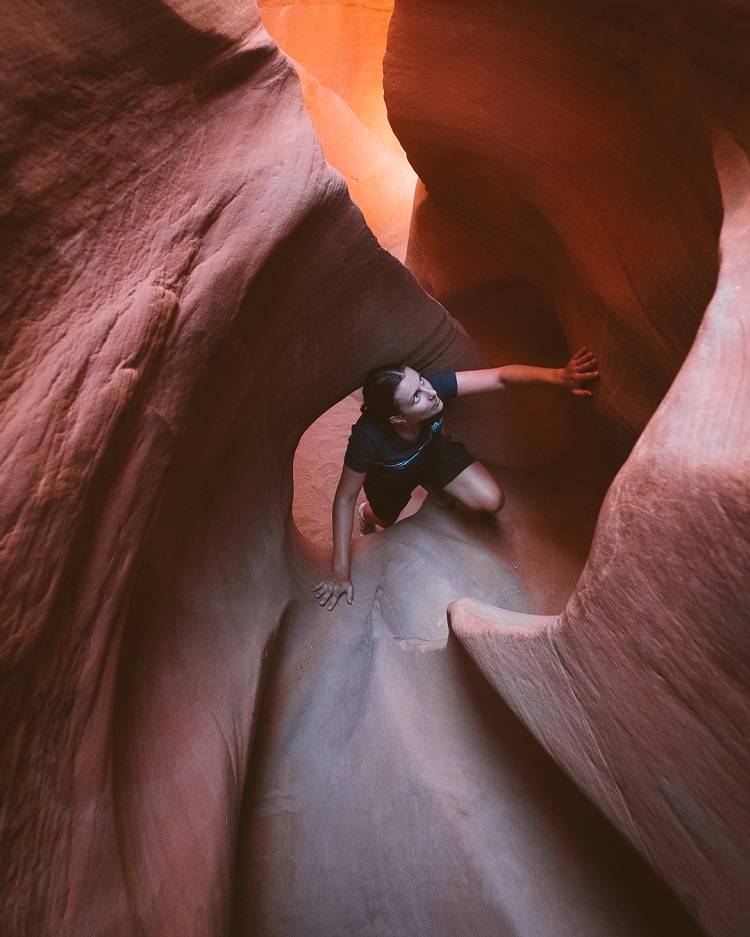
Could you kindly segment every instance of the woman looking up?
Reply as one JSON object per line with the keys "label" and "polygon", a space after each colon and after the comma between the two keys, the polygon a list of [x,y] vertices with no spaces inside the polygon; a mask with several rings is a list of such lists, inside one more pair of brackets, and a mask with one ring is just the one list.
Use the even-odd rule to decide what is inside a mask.
{"label": "woman looking up", "polygon": [[562,387],[579,396],[592,396],[582,385],[598,376],[596,357],[584,347],[561,369],[516,365],[474,371],[442,372],[423,375],[406,365],[389,365],[371,370],[364,381],[362,415],[352,428],[333,505],[333,568],[330,576],[312,588],[321,606],[333,609],[343,594],[351,605],[354,596],[349,563],[354,507],[363,485],[367,499],[359,510],[360,534],[374,533],[376,525],[385,528],[396,522],[418,484],[426,488],[437,499],[442,491],[474,511],[498,512],[504,505],[505,496],[489,472],[459,443],[442,434],[444,400],[456,397],[516,387],[547,384]]}

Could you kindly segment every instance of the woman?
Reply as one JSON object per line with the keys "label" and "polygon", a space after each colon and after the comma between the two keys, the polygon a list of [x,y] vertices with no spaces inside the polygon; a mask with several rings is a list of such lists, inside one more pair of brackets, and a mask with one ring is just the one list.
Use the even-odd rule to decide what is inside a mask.
{"label": "woman", "polygon": [[384,528],[394,524],[418,484],[432,492],[442,492],[474,510],[496,512],[504,506],[504,495],[487,469],[472,457],[461,443],[442,435],[442,413],[445,399],[514,387],[547,384],[564,387],[579,396],[592,396],[581,384],[598,377],[596,357],[584,347],[561,369],[517,365],[474,371],[446,372],[424,375],[407,366],[384,366],[368,373],[363,389],[362,415],[352,429],[333,506],[333,568],[330,576],[312,588],[320,604],[333,609],[343,594],[351,605],[353,597],[350,568],[350,546],[354,509],[362,485],[368,500],[359,507],[360,533],[372,533],[377,525]]}

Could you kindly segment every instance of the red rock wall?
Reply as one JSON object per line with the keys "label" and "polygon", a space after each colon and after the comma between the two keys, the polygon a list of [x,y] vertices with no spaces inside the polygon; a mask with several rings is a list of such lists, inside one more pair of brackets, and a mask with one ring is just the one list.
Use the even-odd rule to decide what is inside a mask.
{"label": "red rock wall", "polygon": [[[592,344],[603,362],[597,413],[624,443],[650,421],[604,502],[589,562],[564,614],[556,618],[525,616],[467,601],[453,605],[452,626],[483,672],[567,772],[603,809],[675,889],[710,934],[744,935],[750,919],[746,885],[750,822],[745,792],[748,769],[745,740],[750,719],[745,638],[750,564],[746,518],[750,503],[746,318],[748,210],[747,107],[739,89],[746,86],[748,19],[728,5],[691,4],[688,11],[665,4],[556,12],[544,6],[471,4],[473,17],[446,4],[419,5],[405,0],[395,7],[385,87],[397,132],[426,187],[415,213],[408,261],[436,295],[472,322],[471,298],[507,277],[523,278],[542,294],[571,344]],[[496,312],[487,307],[479,321],[502,355],[517,347],[522,329],[503,306],[500,285]],[[430,70],[441,35],[457,64],[455,71]],[[420,43],[431,51],[408,63],[403,49]],[[719,259],[718,287],[702,320]],[[721,220],[720,251],[714,241]]]}
{"label": "red rock wall", "polygon": [[388,122],[383,96],[382,65],[393,0],[347,0],[343,2],[260,0],[259,7],[265,27],[278,45],[289,56],[299,74],[304,100],[328,161],[345,176],[351,197],[364,214],[367,223],[382,245],[401,260],[405,258],[416,177]]}
{"label": "red rock wall", "polygon": [[[419,367],[472,365],[481,359],[441,308],[377,243],[320,149],[291,66],[267,37],[253,4],[140,1],[126,6],[55,1],[4,14],[2,74],[4,83],[1,444],[0,836],[3,846],[0,930],[7,934],[326,933],[398,934],[580,932],[639,936],[693,930],[504,711],[444,633],[447,602],[469,590],[493,603],[523,604],[513,575],[492,557],[458,548],[450,530],[437,562],[421,549],[429,530],[405,526],[358,553],[359,605],[333,619],[309,602],[308,585],[327,561],[301,542],[291,522],[291,465],[298,438],[318,415],[359,385],[368,366],[402,357]],[[702,125],[687,118],[674,181],[664,168],[667,136],[628,84],[623,119],[659,142],[631,152],[611,114],[602,143],[590,124],[579,150],[626,148],[626,172],[608,155],[619,198],[630,192],[634,219],[649,217],[637,199],[656,196],[668,206],[639,249],[660,244],[676,211],[675,270],[664,260],[629,286],[622,222],[606,214],[603,185],[595,204],[617,245],[595,240],[596,265],[566,214],[577,202],[559,179],[536,198],[507,152],[499,174],[471,155],[478,135],[442,91],[423,101],[429,147],[413,146],[432,200],[418,207],[411,260],[426,284],[480,321],[485,350],[559,356],[567,341],[599,343],[610,368],[598,405],[608,430],[628,442],[679,364],[715,274],[719,200]],[[476,5],[446,20],[447,5],[432,3],[422,14],[435,68],[424,81],[470,72],[462,50],[484,55],[487,10]],[[509,464],[538,463],[569,446],[567,407],[544,399],[541,440],[519,430]],[[678,300],[661,299],[680,327],[659,344],[649,309],[662,274],[670,285],[688,277],[686,321],[671,313]],[[507,330],[494,323],[492,303],[512,289],[536,325],[533,335],[519,315]],[[485,238],[484,215],[514,204],[515,233]],[[391,65],[420,64],[419,43],[399,56],[403,20],[394,24]],[[739,113],[716,74],[712,88],[739,135]],[[578,84],[587,59],[563,47],[558,56]],[[685,879],[656,853],[649,855],[699,910]],[[574,739],[556,754],[576,778],[579,765]],[[735,892],[718,888],[710,894],[731,918]],[[457,160],[429,155],[436,142],[461,150]],[[621,376],[637,367],[646,403]],[[463,40],[442,55],[448,24]],[[690,812],[694,805],[672,784],[672,801]],[[631,304],[640,348],[623,324]],[[417,122],[400,118],[408,150]],[[708,596],[726,595],[719,575],[707,585]],[[571,112],[561,91],[547,109]],[[543,38],[550,11],[541,6],[536,23]],[[408,79],[393,110],[410,106]],[[503,151],[493,135],[483,155]],[[474,77],[470,98],[487,91]],[[443,99],[445,119],[428,108]],[[449,249],[434,255],[437,234]]]}
{"label": "red rock wall", "polygon": [[[709,103],[711,74],[690,44],[698,30],[719,39],[733,35],[733,24],[718,4],[684,12],[666,5],[510,3],[470,0],[463,4],[398,0],[392,20],[384,69],[386,98],[392,124],[424,186],[414,212],[407,263],[425,286],[472,329],[478,326],[488,337],[499,364],[523,356],[551,363],[564,340],[571,349],[589,344],[600,358],[603,376],[594,407],[625,449],[634,441],[666,391],[687,352],[715,284],[721,205],[701,103]],[[737,83],[744,77],[740,43],[727,44],[726,56],[736,53]],[[524,448],[508,427],[514,450]]]}
{"label": "red rock wall", "polygon": [[[283,545],[291,500],[291,460],[298,437],[317,415],[360,383],[366,367],[402,348],[424,364],[447,352],[457,332],[444,313],[376,243],[323,158],[300,97],[297,77],[262,29],[253,5],[175,5],[148,0],[127,7],[54,3],[3,18],[4,117],[2,381],[2,669],[0,715],[3,872],[1,926],[3,934],[221,933],[228,920],[235,830],[252,733],[264,648],[296,589]],[[355,337],[342,355],[344,328]]]}
{"label": "red rock wall", "polygon": [[453,607],[452,625],[484,673],[582,788],[599,804],[670,883],[710,933],[740,936],[750,921],[746,858],[750,843],[750,815],[746,793],[749,768],[746,739],[750,718],[747,591],[750,580],[750,490],[748,317],[744,296],[750,272],[744,247],[750,228],[750,163],[728,134],[716,144],[726,207],[719,284],[694,345],[678,377],[614,483],[604,503],[590,560],[566,611],[558,618],[520,616],[462,601]]}

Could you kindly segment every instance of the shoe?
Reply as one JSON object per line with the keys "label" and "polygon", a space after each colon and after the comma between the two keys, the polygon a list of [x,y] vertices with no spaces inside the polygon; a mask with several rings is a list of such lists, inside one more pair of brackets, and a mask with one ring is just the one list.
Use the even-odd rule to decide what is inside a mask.
{"label": "shoe", "polygon": [[359,526],[359,533],[361,537],[376,532],[376,525],[368,523],[364,518],[363,513],[366,502],[361,502],[358,508]]}

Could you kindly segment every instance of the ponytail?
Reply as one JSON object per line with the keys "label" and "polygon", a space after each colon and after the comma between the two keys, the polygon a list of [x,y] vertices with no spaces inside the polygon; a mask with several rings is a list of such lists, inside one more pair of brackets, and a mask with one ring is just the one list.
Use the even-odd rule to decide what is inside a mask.
{"label": "ponytail", "polygon": [[405,365],[386,365],[372,369],[366,376],[363,387],[364,402],[361,408],[362,413],[371,417],[378,422],[388,422],[390,417],[398,414],[400,410],[394,399],[395,393],[405,374]]}

